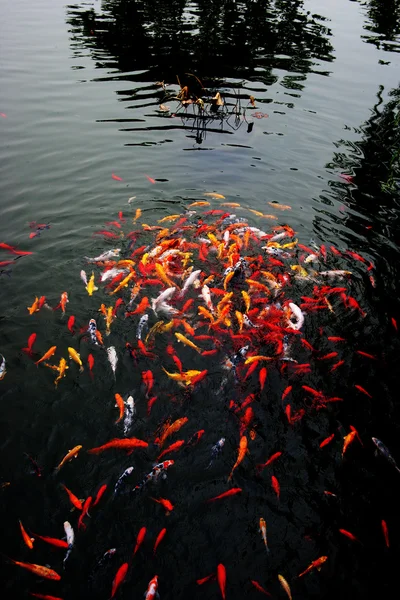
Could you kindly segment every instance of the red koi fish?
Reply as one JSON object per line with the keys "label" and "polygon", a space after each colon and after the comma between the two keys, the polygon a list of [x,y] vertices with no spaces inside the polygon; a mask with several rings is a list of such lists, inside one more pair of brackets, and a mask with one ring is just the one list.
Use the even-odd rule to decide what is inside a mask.
{"label": "red koi fish", "polygon": [[180,448],[185,444],[185,440],[178,440],[167,448],[157,457],[157,461],[161,461],[160,460],[164,455],[174,451],[176,451]]}
{"label": "red koi fish", "polygon": [[255,580],[250,580],[252,584],[257,590],[266,595],[270,597],[272,597],[270,593],[266,590]]}
{"label": "red koi fish", "polygon": [[93,448],[87,451],[90,454],[99,454],[105,450],[113,448],[118,449],[123,449],[132,451],[136,448],[144,448],[148,447],[148,443],[142,440],[132,437],[134,438],[122,438],[124,439],[115,438],[103,445],[99,447]]}
{"label": "red koi fish", "polygon": [[355,541],[359,541],[357,537],[355,536],[350,532],[344,529],[339,529],[339,532],[343,535],[349,538],[350,540]]}
{"label": "red koi fish", "polygon": [[67,493],[70,501],[73,506],[79,510],[82,511],[83,506],[81,501],[64,485],[62,485],[62,486]]}
{"label": "red koi fish", "polygon": [[367,396],[371,399],[372,399],[372,396],[361,386],[357,384],[355,384],[354,387],[359,390],[359,391]]}
{"label": "red koi fish", "polygon": [[283,404],[283,402],[287,396],[292,390],[292,386],[290,385],[291,386],[287,386],[283,392],[281,400]]}
{"label": "red koi fish", "polygon": [[142,381],[144,382],[146,389],[146,398],[149,398],[149,396],[153,387],[154,383],[154,379],[153,374],[151,370],[147,370],[142,372]]}
{"label": "red koi fish", "polygon": [[174,505],[167,499],[161,498],[157,499],[152,497],[150,497],[152,500],[162,505],[163,507],[166,511],[166,515],[167,517],[174,508]]}
{"label": "red koi fish", "polygon": [[92,371],[94,364],[94,358],[92,354],[89,354],[87,359],[89,367],[89,370]]}
{"label": "red koi fish", "polygon": [[85,516],[89,516],[88,511],[92,502],[92,498],[90,495],[86,500],[83,506],[82,512],[79,518],[78,523],[78,528],[79,530],[82,526],[86,530],[86,526],[83,522],[83,518],[84,520]]}
{"label": "red koi fish", "polygon": [[369,358],[373,360],[377,360],[376,356],[370,354],[362,351],[357,350],[356,352],[360,355],[364,357],[365,357]]}
{"label": "red koi fish", "polygon": [[389,548],[389,541],[388,528],[386,523],[385,520],[382,520],[381,523],[383,533],[385,540],[386,547]]}
{"label": "red koi fish", "polygon": [[68,320],[67,325],[68,329],[72,334],[74,333],[74,329],[73,328],[75,324],[75,316],[73,315],[71,315]]}
{"label": "red koi fish", "polygon": [[267,467],[268,466],[278,458],[282,455],[282,452],[276,452],[265,462],[267,463],[257,465],[257,469],[260,471]]}
{"label": "red koi fish", "polygon": [[142,544],[146,534],[146,527],[142,527],[139,532],[138,534],[136,543],[133,555],[134,556]]}
{"label": "red koi fish", "polygon": [[112,174],[111,176],[112,178],[113,179],[117,181],[121,181],[122,183],[123,179],[122,178],[113,173]]}
{"label": "red koi fish", "polygon": [[32,353],[32,348],[36,340],[37,335],[36,333],[32,333],[29,337],[28,340],[28,344],[26,348],[22,348],[22,351],[30,355],[31,357]]}
{"label": "red koi fish", "polygon": [[333,434],[323,440],[319,445],[320,448],[322,448],[329,444],[334,438],[335,436],[334,432]]}
{"label": "red koi fish", "polygon": [[165,536],[167,529],[165,528],[163,528],[158,535],[155,542],[153,550],[153,556],[154,556],[159,545]]}
{"label": "red koi fish", "polygon": [[223,600],[226,600],[226,570],[224,565],[220,563],[217,567],[217,579],[220,589]]}
{"label": "red koi fish", "polygon": [[272,475],[271,479],[271,483],[274,490],[277,496],[278,500],[280,499],[280,486],[278,481],[276,477]]}
{"label": "red koi fish", "polygon": [[114,578],[112,586],[111,599],[114,597],[118,589],[125,579],[128,571],[129,565],[128,563],[123,563],[119,568]]}
{"label": "red koi fish", "polygon": [[35,533],[34,535],[38,538],[47,543],[55,547],[63,548],[64,549],[68,548],[68,544],[67,541],[54,538],[46,536],[39,536],[41,535]]}
{"label": "red koi fish", "polygon": [[155,184],[156,184],[156,180],[146,174],[145,175],[145,176],[148,180],[150,183]]}
{"label": "red koi fish", "polygon": [[231,489],[219,495],[208,500],[206,501],[209,502],[213,502],[213,501],[221,499],[235,495],[242,492],[242,488],[231,488]]}
{"label": "red koi fish", "polygon": [[264,388],[265,382],[267,378],[267,371],[266,367],[264,367],[260,369],[259,376],[259,382],[261,390],[265,389]]}
{"label": "red koi fish", "polygon": [[96,506],[99,502],[101,498],[105,492],[107,488],[107,485],[105,484],[103,485],[102,485],[98,491],[94,502],[92,506]]}

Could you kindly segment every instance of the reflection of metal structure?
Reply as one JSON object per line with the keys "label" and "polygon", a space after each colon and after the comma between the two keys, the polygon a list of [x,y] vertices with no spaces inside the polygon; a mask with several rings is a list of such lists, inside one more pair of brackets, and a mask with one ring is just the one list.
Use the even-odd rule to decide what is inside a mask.
{"label": "reflection of metal structure", "polygon": [[[228,96],[223,96],[220,92],[212,93],[206,89],[198,78],[192,75],[200,86],[200,90],[189,85],[182,86],[178,78],[180,86],[180,91],[177,95],[167,94],[162,102],[170,100],[179,100],[179,105],[173,116],[180,117],[185,128],[190,128],[195,135],[196,143],[201,144],[206,137],[207,130],[220,132],[231,133],[224,129],[224,124],[233,131],[237,131],[246,122],[248,134],[253,130],[253,120],[249,120],[248,117],[265,118],[269,115],[258,111],[247,114],[249,109],[256,108],[254,97],[241,95],[235,90],[228,95],[235,103],[225,101]],[[244,100],[248,100],[246,104],[241,105]],[[167,108],[162,103],[163,110]],[[164,90],[166,86],[162,83]],[[202,95],[197,95],[200,91]]]}

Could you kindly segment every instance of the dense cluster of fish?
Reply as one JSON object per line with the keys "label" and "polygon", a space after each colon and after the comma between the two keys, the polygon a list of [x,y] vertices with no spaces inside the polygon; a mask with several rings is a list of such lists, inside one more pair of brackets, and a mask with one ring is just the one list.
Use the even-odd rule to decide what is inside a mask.
{"label": "dense cluster of fish", "polygon": [[[120,247],[107,250],[92,258],[86,257],[80,276],[88,295],[101,297],[98,319],[90,318],[78,328],[73,312],[74,302],[66,291],[62,292],[59,304],[52,309],[44,296],[36,298],[28,309],[32,319],[39,310],[60,310],[76,347],[78,343],[85,347],[85,357],[72,345],[60,353],[56,344],[40,354],[34,350],[34,345],[46,348],[45,341],[32,332],[23,351],[41,368],[56,372],[55,387],[62,385],[65,377],[76,377],[85,370],[94,378],[97,362],[104,371],[104,356],[109,366],[109,376],[117,389],[121,355],[127,354],[141,374],[142,388],[138,394],[116,392],[114,396],[118,411],[115,426],[119,435],[97,447],[83,449],[85,441],[68,451],[55,470],[56,478],[70,460],[85,450],[92,458],[107,451],[124,451],[129,454],[144,449],[151,455],[146,476],[139,475],[134,486],[129,483],[136,473],[133,464],[122,471],[116,467],[114,485],[104,485],[82,501],[66,485],[62,486],[78,516],[73,527],[69,521],[64,522],[65,540],[27,532],[20,521],[20,528],[25,545],[33,551],[36,539],[65,550],[64,568],[74,550],[75,536],[88,527],[88,518],[105,495],[130,494],[133,498],[157,487],[157,481],[167,477],[168,469],[178,469],[181,449],[204,443],[208,449],[204,470],[212,469],[222,453],[226,454],[225,437],[210,439],[202,425],[202,413],[199,409],[195,432],[187,439],[171,440],[190,423],[184,412],[187,401],[196,390],[205,392],[212,381],[216,401],[237,423],[237,452],[230,457],[224,492],[207,499],[207,504],[241,501],[242,488],[231,483],[246,466],[246,460],[261,433],[257,414],[266,410],[266,382],[272,372],[280,376],[282,416],[288,427],[299,426],[305,416],[325,409],[332,410],[343,399],[313,388],[307,376],[322,365],[326,373],[335,373],[344,366],[340,346],[345,341],[341,334],[327,335],[320,327],[319,336],[332,346],[330,352],[322,352],[305,337],[317,312],[332,318],[333,329],[336,314],[346,311],[361,319],[367,318],[366,310],[351,293],[354,263],[363,268],[372,286],[374,265],[364,257],[350,250],[300,243],[290,225],[277,225],[277,217],[252,210],[259,218],[273,225],[266,230],[250,225],[247,218],[228,212],[226,208],[241,208],[239,204],[225,202],[219,209],[210,209],[209,201],[197,201],[188,206],[185,212],[160,219],[156,225],[139,224],[143,214],[138,208],[133,219],[135,229],[126,234],[127,220],[120,212],[118,220],[108,223],[115,231],[103,230],[97,233],[109,240],[118,240]],[[182,414],[173,419],[169,411],[146,441],[134,436],[136,407],[142,407],[150,425],[153,405],[170,400],[180,397]],[[109,589],[112,599],[126,578],[133,560],[148,532],[145,526],[140,529],[131,557],[118,568]],[[223,600],[228,596],[226,567],[221,561],[211,574],[199,573],[198,586],[216,578]],[[10,559],[13,563],[49,580],[61,580],[61,574],[49,567]],[[298,578],[323,568],[330,556],[319,556],[309,565],[299,565]],[[129,342],[119,334],[120,346],[108,344],[108,337],[118,322],[129,331]],[[266,515],[259,515],[260,540],[269,556]],[[277,580],[290,600],[295,579],[284,573]],[[154,490],[149,497],[164,508],[166,517],[177,509],[169,498],[153,497]],[[355,427],[343,435],[342,456],[359,436]],[[283,452],[277,451],[256,467],[256,477],[281,457]],[[372,438],[377,450],[399,471],[394,459],[380,439]],[[158,578],[156,574],[147,585],[146,600],[151,600],[158,595]],[[271,492],[280,503],[281,482],[273,473],[270,477]],[[118,550],[113,547],[105,552],[96,569],[100,569]],[[154,556],[168,530],[162,527],[154,543]],[[262,594],[271,595],[257,579],[251,579],[252,585]],[[331,443],[338,434],[332,432],[318,445],[323,448]],[[376,360],[375,356],[360,349],[356,351],[364,360]],[[382,521],[383,540],[389,546],[387,522]],[[354,541],[358,539],[352,532],[340,528],[339,533]],[[5,359],[1,355],[0,380],[6,372]],[[34,597],[57,600],[54,596],[33,592]],[[370,393],[360,385],[355,385],[358,392],[371,398]],[[236,389],[235,400],[227,396],[226,389]],[[256,382],[256,390],[248,394],[249,381]],[[41,469],[32,458],[37,476],[41,476]],[[2,248],[14,253],[20,252],[2,243]],[[271,204],[276,210],[286,210],[287,206]],[[324,495],[335,497],[333,492],[325,490]],[[222,195],[209,194],[222,201]]]}

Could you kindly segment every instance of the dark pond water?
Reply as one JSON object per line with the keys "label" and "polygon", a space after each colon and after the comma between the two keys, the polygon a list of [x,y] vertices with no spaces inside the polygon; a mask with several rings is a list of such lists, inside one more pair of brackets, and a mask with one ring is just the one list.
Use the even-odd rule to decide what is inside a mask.
{"label": "dark pond water", "polygon": [[[217,582],[195,583],[225,564],[227,600],[263,596],[250,582],[256,580],[275,598],[287,597],[278,580],[279,573],[290,583],[293,599],[388,597],[396,580],[400,530],[398,515],[400,475],[386,460],[374,456],[373,435],[383,441],[400,462],[400,407],[398,397],[400,238],[399,207],[400,6],[396,0],[338,1],[117,1],[64,3],[59,0],[4,0],[0,28],[0,241],[34,253],[0,266],[0,352],[7,360],[7,373],[0,383],[1,421],[0,482],[2,577],[4,598],[27,598],[31,592],[66,599],[109,598],[116,570],[131,557],[139,529],[146,526],[147,535],[116,598],[140,598],[157,572],[161,599],[221,597]],[[256,375],[239,388],[232,382],[220,393],[222,353],[205,366],[189,347],[178,352],[187,369],[215,369],[192,393],[184,393],[163,374],[167,344],[155,343],[156,359],[140,358],[137,365],[122,351],[126,342],[134,343],[136,327],[119,317],[106,344],[118,347],[120,359],[115,382],[103,351],[96,353],[92,378],[72,364],[56,390],[51,369],[40,368],[21,350],[35,331],[37,357],[57,344],[57,363],[72,344],[85,360],[93,349],[86,336],[71,336],[66,322],[73,313],[80,328],[98,316],[99,305],[110,301],[103,288],[89,298],[79,277],[82,268],[91,271],[84,258],[111,249],[116,242],[94,234],[123,213],[128,234],[136,209],[142,209],[141,221],[153,225],[162,218],[180,213],[192,202],[209,200],[213,210],[222,202],[203,195],[211,191],[225,196],[224,202],[238,203],[252,226],[267,230],[288,223],[302,245],[353,250],[366,261],[337,259],[330,253],[327,268],[351,268],[351,288],[367,316],[338,306],[333,313],[307,315],[306,338],[322,352],[337,350],[345,365],[333,373],[312,356],[312,372],[303,378],[289,378],[272,367],[262,394]],[[163,419],[185,417],[190,421],[171,441],[206,430],[198,444],[167,456],[176,460],[169,476],[141,495],[112,498],[114,482],[129,465],[136,467],[131,480],[136,485],[155,464],[154,432]],[[91,458],[85,451],[123,433],[115,425],[114,393],[133,393],[138,411],[130,435],[151,441],[149,449],[129,456],[117,450]],[[282,389],[292,384],[301,404],[303,384],[344,399],[289,425],[281,404]],[[237,418],[228,408],[230,400],[237,402],[255,393],[255,440],[248,439],[250,452],[227,485],[227,478],[235,461],[240,437]],[[28,531],[62,539],[65,519],[76,529],[76,544],[63,571],[64,551],[36,541],[32,552],[22,542],[18,519]],[[85,499],[107,483],[107,492],[80,532],[61,483]],[[45,581],[7,562],[7,558],[50,566],[63,576],[60,582]],[[157,402],[148,418],[141,375],[145,369],[154,369],[156,395],[176,400]],[[54,308],[65,289],[70,294],[67,315],[43,309],[31,316],[25,308],[43,294]],[[82,444],[82,453],[54,477],[54,468],[70,448]],[[243,494],[211,505],[204,501],[232,487],[242,487]],[[225,449],[212,468],[206,471],[212,445],[225,436]],[[283,455],[258,477],[255,466],[279,450]],[[169,517],[149,496],[170,498],[176,507]],[[321,571],[296,577],[320,556],[329,556]],[[353,425],[360,435],[342,457],[343,438]],[[267,557],[259,529],[260,516],[267,522],[270,553]],[[168,532],[153,559],[153,541],[164,526]],[[117,554],[94,572],[97,561],[112,546]],[[270,475],[276,476],[282,488],[279,503],[271,487]],[[44,470],[37,478],[26,455],[33,457]],[[327,344],[326,335],[343,337],[342,347]],[[380,521],[387,522],[391,547],[386,547]],[[192,101],[184,106],[177,98],[183,87]],[[336,439],[321,451],[319,443],[333,432]],[[267,221],[248,209],[277,216],[277,221]],[[17,258],[2,247],[0,263]],[[211,99],[219,92],[224,105],[216,108]],[[351,531],[359,541],[352,541],[338,530]],[[291,209],[281,213],[272,204],[290,205]],[[33,222],[50,225],[37,234]],[[373,355],[374,359],[360,356],[357,350]],[[372,399],[354,387],[363,386]],[[298,362],[309,360],[299,352]]]}

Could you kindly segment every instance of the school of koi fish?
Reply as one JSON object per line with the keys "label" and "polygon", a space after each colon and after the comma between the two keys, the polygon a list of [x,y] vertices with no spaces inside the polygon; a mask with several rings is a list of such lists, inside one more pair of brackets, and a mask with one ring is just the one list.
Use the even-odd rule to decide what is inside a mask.
{"label": "school of koi fish", "polygon": [[[282,542],[279,529],[267,526],[282,511],[289,511],[285,490],[288,466],[280,468],[290,444],[290,432],[330,412],[345,400],[331,392],[345,363],[343,356],[344,332],[335,330],[338,314],[348,313],[352,324],[369,318],[354,284],[363,268],[365,279],[374,287],[374,265],[362,255],[344,248],[300,242],[294,230],[275,215],[247,209],[269,227],[250,226],[248,218],[239,216],[240,204],[223,202],[224,196],[210,192],[210,201],[193,201],[182,214],[169,215],[153,225],[145,224],[140,208],[130,218],[122,214],[95,235],[118,246],[93,257],[82,257],[81,282],[98,309],[90,309],[86,321],[76,318],[73,294],[63,290],[55,307],[44,296],[35,298],[28,310],[35,330],[35,315],[41,311],[61,311],[62,326],[69,339],[51,346],[44,333],[33,331],[22,353],[53,380],[57,392],[69,378],[92,378],[101,373],[112,386],[105,390],[101,417],[115,433],[112,439],[100,439],[97,447],[89,447],[84,439],[72,449],[60,448],[60,461],[51,475],[61,503],[70,501],[72,513],[55,531],[37,533],[33,522],[27,526],[23,514],[19,523],[22,540],[33,556],[37,547],[46,543],[61,552],[49,554],[50,567],[7,557],[8,562],[54,583],[43,582],[29,594],[47,600],[61,600],[54,586],[68,576],[77,541],[120,502],[135,512],[135,503],[147,502],[147,512],[157,519],[158,530],[146,523],[130,534],[136,539],[128,555],[118,547],[106,548],[93,564],[88,586],[90,598],[101,572],[101,598],[131,597],[138,554],[146,552],[146,564],[154,573],[145,592],[146,600],[158,597],[158,587],[167,598],[169,582],[156,575],[163,552],[171,553],[172,518],[187,519],[191,509],[176,502],[172,477],[187,486],[199,522],[206,511],[222,511],[237,520],[235,507],[241,507],[240,527],[254,532],[254,549],[266,552],[265,572],[251,571],[241,593],[255,591],[267,596],[304,597],[303,578],[315,577],[329,565],[329,555],[316,556],[309,564],[301,564],[269,568],[276,549]],[[224,600],[238,596],[230,581],[234,568],[229,564],[226,537],[212,551],[217,557],[213,573],[201,570],[208,544],[205,532],[204,546],[199,550],[198,573],[190,573],[197,590],[215,586]],[[106,482],[85,494],[70,489],[67,476],[84,460],[101,469],[103,452],[112,457],[107,464]],[[350,445],[363,443],[355,426],[348,430],[326,431],[326,437],[317,441],[320,452],[348,453]],[[387,447],[379,439],[371,437],[378,453],[400,472]],[[279,447],[271,447],[269,430],[272,414],[277,415]],[[261,495],[266,510],[252,522],[252,500]],[[195,451],[203,462],[203,472],[192,472],[190,458]],[[361,543],[356,533],[340,527],[337,533],[352,543]],[[374,361],[377,357],[361,348],[354,350],[360,360]],[[381,520],[382,544],[390,546],[388,524]],[[4,243],[0,248],[17,256],[31,254]],[[372,399],[370,392],[358,383],[351,392]],[[0,381],[6,377],[6,358],[0,353]],[[326,389],[315,389],[315,372],[326,381]],[[139,473],[134,457],[139,454],[148,469]],[[120,384],[122,371],[130,373],[131,387]],[[37,478],[43,476],[42,468],[28,455]],[[338,494],[327,488],[322,494],[333,503]],[[208,417],[211,405],[220,416],[217,424]],[[122,525],[125,531],[132,527],[130,513]],[[270,203],[277,213],[291,207]],[[218,209],[211,209],[211,198],[221,201]]]}

